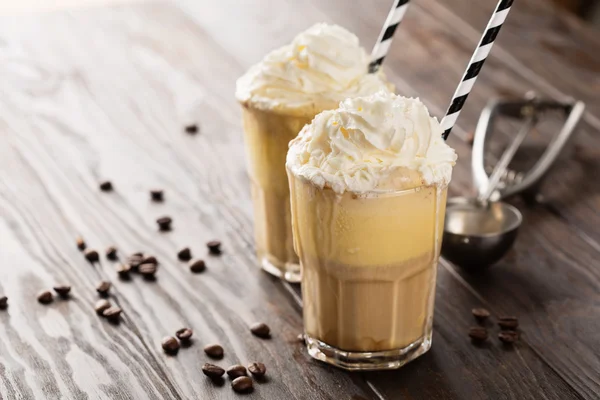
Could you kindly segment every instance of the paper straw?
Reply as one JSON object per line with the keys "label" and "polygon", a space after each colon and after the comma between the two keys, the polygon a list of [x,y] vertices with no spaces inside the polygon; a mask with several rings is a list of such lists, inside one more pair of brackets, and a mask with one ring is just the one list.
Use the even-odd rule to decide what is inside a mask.
{"label": "paper straw", "polygon": [[408,7],[409,0],[394,0],[394,3],[388,15],[371,55],[371,60],[368,70],[369,73],[374,73],[378,71],[383,61],[389,50],[396,29],[400,23],[404,16]]}
{"label": "paper straw", "polygon": [[468,96],[471,91],[476,80],[500,30],[512,6],[513,0],[500,0],[473,55],[463,76],[454,94],[450,105],[441,123],[443,131],[442,138],[446,140],[456,122]]}

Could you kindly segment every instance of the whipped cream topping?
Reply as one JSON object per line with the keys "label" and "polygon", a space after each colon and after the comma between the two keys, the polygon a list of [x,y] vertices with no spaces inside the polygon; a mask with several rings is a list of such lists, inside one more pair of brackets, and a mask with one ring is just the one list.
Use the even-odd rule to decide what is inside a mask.
{"label": "whipped cream topping", "polygon": [[426,185],[446,186],[450,182],[452,169],[457,158],[455,151],[441,138],[442,129],[436,118],[430,116],[426,107],[419,99],[407,98],[382,91],[369,96],[350,99],[341,102],[338,109],[323,112],[317,115],[311,124],[305,126],[296,138],[290,142],[286,165],[294,175],[308,180],[319,187],[330,187],[339,194],[345,191],[360,192],[383,190],[401,190]]}
{"label": "whipped cream topping", "polygon": [[292,108],[311,107],[318,110],[335,108],[339,102],[345,98],[371,94],[383,89],[390,90],[392,86],[386,82],[382,74],[367,74],[369,58],[359,44],[359,40],[354,34],[339,26],[320,23],[313,26],[295,37],[292,43],[270,53],[259,63],[250,68],[236,83],[236,98],[242,102],[251,102],[259,108]]}

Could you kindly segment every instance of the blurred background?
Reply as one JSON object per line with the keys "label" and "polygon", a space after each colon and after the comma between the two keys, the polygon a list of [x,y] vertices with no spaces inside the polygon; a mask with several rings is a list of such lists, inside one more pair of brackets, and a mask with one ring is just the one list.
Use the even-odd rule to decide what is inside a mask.
{"label": "blurred background", "polygon": [[[90,5],[96,5],[120,3],[143,2],[158,1],[156,0],[0,0],[0,14],[5,14],[36,11],[40,11],[66,7],[78,7]],[[546,0],[549,4],[553,4],[558,7],[580,18],[589,22],[600,30],[600,0]],[[194,0],[170,0],[177,2],[185,2]],[[215,5],[218,6],[218,1],[215,1]]]}

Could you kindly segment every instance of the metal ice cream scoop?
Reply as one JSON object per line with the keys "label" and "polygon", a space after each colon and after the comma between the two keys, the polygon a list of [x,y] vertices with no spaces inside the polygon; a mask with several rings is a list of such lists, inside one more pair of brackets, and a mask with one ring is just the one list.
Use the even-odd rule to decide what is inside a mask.
{"label": "metal ice cream scoop", "polygon": [[[552,101],[540,100],[529,94],[524,101],[494,101],[488,104],[481,115],[476,129],[473,146],[472,170],[478,193],[477,198],[452,198],[448,200],[447,205],[442,248],[442,254],[444,258],[464,268],[475,270],[487,267],[499,261],[512,247],[523,219],[518,209],[501,201],[507,197],[536,187],[548,171],[574,132],[586,106],[580,100],[563,103]],[[552,139],[542,155],[529,171],[518,173],[507,168],[524,140],[540,119],[548,112],[563,112],[566,119],[561,129]],[[487,137],[489,138],[493,123],[498,115],[525,120],[515,137],[499,159],[490,176],[485,172],[484,151]]]}

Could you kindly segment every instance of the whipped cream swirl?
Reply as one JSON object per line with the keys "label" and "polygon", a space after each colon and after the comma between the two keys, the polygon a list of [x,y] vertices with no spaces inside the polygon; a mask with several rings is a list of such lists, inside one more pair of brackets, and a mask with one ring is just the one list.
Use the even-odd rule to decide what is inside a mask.
{"label": "whipped cream swirl", "polygon": [[392,87],[381,74],[367,74],[369,59],[356,36],[340,26],[320,23],[313,26],[295,37],[292,43],[269,53],[263,61],[251,67],[245,75],[238,79],[236,86],[236,98],[242,102],[250,102],[258,108],[274,109],[279,108],[290,109],[308,107],[317,110],[335,108],[339,102],[345,98],[371,94],[383,89],[389,91]]}
{"label": "whipped cream swirl", "polygon": [[350,99],[341,102],[338,109],[323,112],[317,115],[311,124],[305,126],[296,138],[290,142],[286,165],[294,175],[308,180],[319,187],[330,187],[339,194],[345,191],[360,192],[383,190],[401,190],[426,185],[446,186],[450,182],[452,169],[457,158],[455,151],[441,138],[442,129],[436,118],[430,116],[426,106],[418,99],[402,97],[382,91],[369,96]]}

